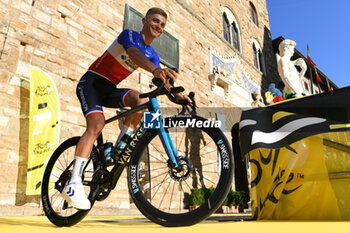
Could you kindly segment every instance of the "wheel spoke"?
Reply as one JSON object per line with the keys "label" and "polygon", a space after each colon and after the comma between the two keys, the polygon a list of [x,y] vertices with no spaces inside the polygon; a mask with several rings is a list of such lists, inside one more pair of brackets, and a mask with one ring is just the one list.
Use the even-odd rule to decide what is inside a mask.
{"label": "wheel spoke", "polygon": [[180,194],[184,193],[184,191],[182,187],[182,181],[180,181],[179,184],[180,197],[179,208],[179,214],[181,211],[182,203],[181,205],[182,201],[182,195]]}
{"label": "wheel spoke", "polygon": [[210,145],[213,141],[209,141],[211,142],[205,144],[204,146],[200,148],[200,151],[204,149],[206,147]]}
{"label": "wheel spoke", "polygon": [[215,152],[217,152],[217,150],[212,150],[214,151],[204,152],[206,153],[201,153],[200,156],[201,157],[204,155],[209,154]]}
{"label": "wheel spoke", "polygon": [[210,163],[203,164],[200,166],[204,167],[205,166],[209,166],[215,164],[217,164],[217,162],[212,162]]}
{"label": "wheel spoke", "polygon": [[[178,151],[181,147],[181,145],[186,134],[187,133],[182,133],[182,137],[180,141],[180,144],[177,148]],[[177,138],[177,137],[176,136],[176,138]],[[186,138],[185,137],[185,139],[186,139]]]}
{"label": "wheel spoke", "polygon": [[215,185],[218,184],[216,182],[212,181],[212,180],[205,177],[203,177],[203,179]]}
{"label": "wheel spoke", "polygon": [[[165,159],[166,162],[167,160],[155,145],[151,144],[152,147]],[[160,161],[162,161],[158,159],[154,157],[156,159]],[[151,157],[153,157],[152,155]]]}
{"label": "wheel spoke", "polygon": [[169,203],[169,212],[171,208],[172,199],[174,194],[175,183],[177,182],[174,182],[173,189],[172,190],[171,197]]}
{"label": "wheel spoke", "polygon": [[165,174],[168,174],[168,171],[164,172],[158,175],[153,177],[154,178],[152,179],[157,178]]}
{"label": "wheel spoke", "polygon": [[198,172],[202,172],[203,174],[208,173],[214,174],[218,174],[218,172],[216,171],[210,171],[198,170]]}
{"label": "wheel spoke", "polygon": [[[160,186],[158,188],[151,199],[152,201],[159,190],[161,186],[161,184],[163,184],[166,179],[168,175],[168,173],[166,173],[166,175],[162,181],[157,185],[154,187]],[[153,190],[153,188],[150,189]]]}
{"label": "wheel spoke", "polygon": [[165,191],[163,196],[159,205],[160,208],[161,206],[161,205],[165,197],[171,183],[171,178],[170,181]]}
{"label": "wheel spoke", "polygon": [[[149,170],[150,172],[158,170],[162,170],[167,169],[168,171],[168,167],[162,167],[158,168],[151,168],[153,169]],[[163,163],[164,163],[164,162],[163,161]]]}
{"label": "wheel spoke", "polygon": [[193,189],[192,188],[187,182],[187,180],[184,180],[185,183],[189,190]]}
{"label": "wheel spoke", "polygon": [[[166,160],[164,161],[160,159],[159,159],[153,155],[150,155],[150,157],[155,159],[156,160],[161,163],[165,163]],[[164,158],[165,157],[161,155],[161,154],[160,152],[159,154]]]}

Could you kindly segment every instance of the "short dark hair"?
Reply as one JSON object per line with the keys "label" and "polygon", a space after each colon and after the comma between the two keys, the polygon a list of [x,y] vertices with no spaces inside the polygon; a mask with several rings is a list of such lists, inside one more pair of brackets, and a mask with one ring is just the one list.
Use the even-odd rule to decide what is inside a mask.
{"label": "short dark hair", "polygon": [[146,18],[149,17],[151,15],[155,14],[159,14],[165,17],[166,18],[167,18],[167,14],[163,9],[155,7],[151,8],[147,11],[145,18],[146,16]]}

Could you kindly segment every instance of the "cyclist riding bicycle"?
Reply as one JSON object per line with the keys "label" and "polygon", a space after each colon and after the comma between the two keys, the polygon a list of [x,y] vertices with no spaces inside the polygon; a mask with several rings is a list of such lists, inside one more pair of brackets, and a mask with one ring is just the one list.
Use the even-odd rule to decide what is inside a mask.
{"label": "cyclist riding bicycle", "polygon": [[[115,108],[129,107],[133,108],[147,102],[147,99],[140,99],[138,91],[130,89],[116,87],[120,82],[126,78],[139,67],[151,73],[155,77],[159,78],[164,82],[166,87],[170,89],[172,85],[168,77],[175,82],[177,78],[177,74],[171,68],[161,68],[158,55],[150,45],[153,40],[162,34],[167,20],[167,15],[165,11],[159,8],[152,8],[147,11],[146,16],[142,19],[143,27],[141,32],[137,32],[130,30],[124,30],[100,57],[91,65],[86,73],[82,77],[77,86],[77,93],[86,121],[87,128],[76,147],[74,165],[71,178],[62,192],[62,196],[69,204],[78,209],[91,209],[91,204],[86,195],[84,189],[82,182],[82,172],[91,152],[94,143],[101,132],[105,124],[105,118],[101,106]],[[142,112],[137,112],[128,116],[125,120],[119,136],[116,143],[117,146],[125,134],[130,134],[136,127],[142,119]],[[189,104],[193,104],[188,96],[179,93],[175,95],[178,100],[186,100]]]}

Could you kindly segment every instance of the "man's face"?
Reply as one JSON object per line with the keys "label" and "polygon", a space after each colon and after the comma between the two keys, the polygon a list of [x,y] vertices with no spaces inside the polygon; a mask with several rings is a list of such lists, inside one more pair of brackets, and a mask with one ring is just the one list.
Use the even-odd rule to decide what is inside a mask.
{"label": "man's face", "polygon": [[155,38],[160,36],[163,32],[166,24],[167,19],[163,16],[159,14],[154,14],[147,17],[148,18],[143,18],[142,23],[143,21],[144,27],[147,31],[149,31],[150,35]]}

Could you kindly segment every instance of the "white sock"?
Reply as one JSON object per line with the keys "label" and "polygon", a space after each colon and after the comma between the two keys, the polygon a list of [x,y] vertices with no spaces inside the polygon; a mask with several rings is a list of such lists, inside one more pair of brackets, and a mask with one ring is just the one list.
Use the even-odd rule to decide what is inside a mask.
{"label": "white sock", "polygon": [[135,130],[129,127],[130,126],[123,125],[123,126],[116,142],[115,146],[117,146],[121,139],[124,135],[130,132],[132,132]]}
{"label": "white sock", "polygon": [[80,156],[75,156],[74,165],[72,173],[72,176],[70,180],[70,183],[77,183],[82,182],[82,176],[83,170],[85,166],[87,161],[88,161],[88,158],[78,157]]}

